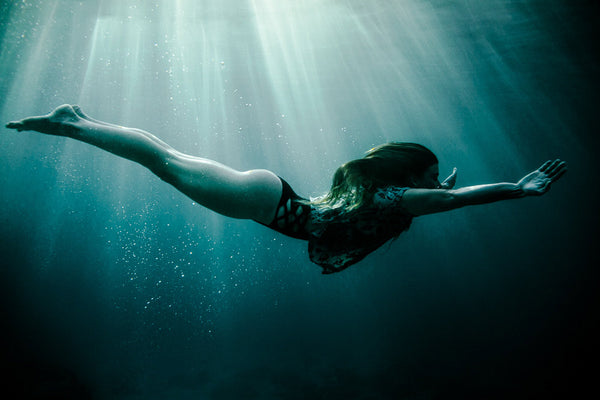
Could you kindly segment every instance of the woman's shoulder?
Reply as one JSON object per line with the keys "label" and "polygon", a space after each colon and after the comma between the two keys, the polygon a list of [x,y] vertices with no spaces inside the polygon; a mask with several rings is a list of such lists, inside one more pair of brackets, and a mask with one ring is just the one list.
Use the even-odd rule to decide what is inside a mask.
{"label": "woman's shoulder", "polygon": [[341,215],[358,212],[365,209],[382,208],[387,209],[399,207],[404,193],[411,187],[405,187],[390,186],[382,188],[378,188],[369,195],[366,201],[359,205],[356,204],[346,198],[339,199],[335,204],[312,202],[313,211],[317,213],[322,213],[330,215]]}
{"label": "woman's shoulder", "polygon": [[373,195],[373,203],[380,206],[387,206],[398,205],[404,194],[406,190],[411,188],[407,187],[387,186],[389,187],[375,189],[376,190]]}

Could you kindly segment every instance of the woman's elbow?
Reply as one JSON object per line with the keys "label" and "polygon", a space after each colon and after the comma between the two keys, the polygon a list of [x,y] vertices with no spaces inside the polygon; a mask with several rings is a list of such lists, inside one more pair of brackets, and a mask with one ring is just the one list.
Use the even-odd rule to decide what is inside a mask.
{"label": "woman's elbow", "polygon": [[453,190],[441,190],[436,197],[435,202],[432,206],[432,211],[431,213],[448,211],[459,208],[463,207],[465,205],[462,201],[460,196]]}

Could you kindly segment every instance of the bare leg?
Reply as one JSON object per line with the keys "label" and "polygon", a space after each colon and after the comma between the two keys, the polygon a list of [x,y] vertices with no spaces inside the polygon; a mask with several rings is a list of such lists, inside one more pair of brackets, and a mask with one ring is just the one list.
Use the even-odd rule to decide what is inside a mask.
{"label": "bare leg", "polygon": [[181,153],[151,134],[142,130],[123,127],[94,120],[87,116],[76,106],[62,105],[46,116],[26,118],[22,120],[8,123],[5,127],[19,131],[32,130],[47,134],[64,136],[85,142],[145,166],[158,176],[198,203],[214,211],[229,217],[251,219],[268,224],[272,221],[281,195],[282,185],[278,177],[272,172],[265,170],[238,171],[214,161]]}

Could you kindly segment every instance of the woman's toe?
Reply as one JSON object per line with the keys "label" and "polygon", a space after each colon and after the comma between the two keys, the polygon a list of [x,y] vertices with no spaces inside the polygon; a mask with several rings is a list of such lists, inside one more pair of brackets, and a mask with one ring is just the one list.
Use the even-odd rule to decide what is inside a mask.
{"label": "woman's toe", "polygon": [[19,131],[22,129],[22,124],[21,122],[17,122],[13,121],[6,124],[6,128],[11,129],[15,129]]}

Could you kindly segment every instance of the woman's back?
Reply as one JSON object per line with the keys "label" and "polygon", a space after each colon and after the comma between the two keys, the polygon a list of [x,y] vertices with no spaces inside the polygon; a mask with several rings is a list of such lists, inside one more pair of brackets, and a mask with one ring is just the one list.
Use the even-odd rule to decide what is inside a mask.
{"label": "woman's back", "polygon": [[400,204],[402,196],[408,188],[390,187],[378,189],[372,194],[372,200],[358,207],[349,209],[342,204],[336,207],[332,207],[316,204],[311,206],[311,216],[309,232],[309,255],[311,260],[322,267],[324,274],[338,272],[361,260],[386,242],[409,228],[413,218]]}

